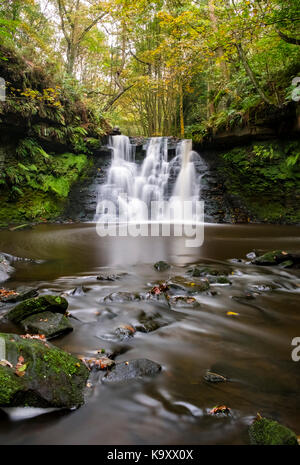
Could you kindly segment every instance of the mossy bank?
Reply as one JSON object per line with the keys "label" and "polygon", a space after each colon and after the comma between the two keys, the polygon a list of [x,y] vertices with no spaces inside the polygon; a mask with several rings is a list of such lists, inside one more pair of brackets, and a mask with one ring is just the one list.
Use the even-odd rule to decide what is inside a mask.
{"label": "mossy bank", "polygon": [[1,45],[0,75],[6,81],[6,100],[0,102],[0,226],[23,222],[36,222],[53,220],[62,214],[68,205],[68,197],[73,185],[83,180],[93,165],[93,153],[101,144],[101,137],[108,132],[109,126],[101,115],[87,107],[82,95],[73,83],[63,81],[55,74],[53,69],[41,68],[24,59],[17,51]]}
{"label": "mossy bank", "polygon": [[268,141],[258,141],[248,145],[235,147],[230,150],[211,150],[200,153],[204,156],[210,171],[208,176],[204,175],[202,182],[203,187],[202,194],[207,208],[211,208],[217,222],[262,223],[293,224],[300,224],[300,142],[296,140],[278,140]]}

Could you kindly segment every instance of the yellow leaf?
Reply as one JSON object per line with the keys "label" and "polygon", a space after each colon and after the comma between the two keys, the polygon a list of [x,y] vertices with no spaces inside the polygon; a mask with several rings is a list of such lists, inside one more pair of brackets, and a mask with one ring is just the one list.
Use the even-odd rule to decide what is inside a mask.
{"label": "yellow leaf", "polygon": [[235,312],[229,311],[228,311],[227,314],[229,316],[237,316],[240,314]]}

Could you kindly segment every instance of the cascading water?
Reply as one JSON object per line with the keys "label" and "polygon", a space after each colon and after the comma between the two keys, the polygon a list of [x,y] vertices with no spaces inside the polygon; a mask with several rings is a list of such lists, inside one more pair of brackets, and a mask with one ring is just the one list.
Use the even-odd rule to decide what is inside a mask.
{"label": "cascading water", "polygon": [[[173,217],[178,220],[183,220],[183,211],[182,206],[183,202],[189,200],[195,202],[199,197],[199,189],[194,164],[192,160],[192,140],[183,140],[177,145],[176,156],[172,161],[168,162],[168,138],[154,137],[149,140],[145,158],[140,167],[135,162],[131,144],[127,136],[120,135],[110,137],[110,144],[112,151],[112,161],[107,178],[107,183],[100,186],[98,194],[98,204],[94,221],[104,221],[108,222],[123,221],[133,222],[150,220],[151,202],[166,201],[162,210],[158,209],[154,216],[152,210],[151,221],[164,221],[167,217],[166,209],[173,208]],[[176,180],[173,191],[170,196],[168,185],[171,171],[176,169],[176,165],[181,167]],[[113,203],[117,208],[114,216],[108,215],[106,206],[108,201]]]}

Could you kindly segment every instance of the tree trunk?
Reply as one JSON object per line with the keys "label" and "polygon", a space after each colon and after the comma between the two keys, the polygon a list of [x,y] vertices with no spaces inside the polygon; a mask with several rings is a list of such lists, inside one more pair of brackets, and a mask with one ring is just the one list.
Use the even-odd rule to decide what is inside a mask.
{"label": "tree trunk", "polygon": [[241,44],[237,42],[236,46],[238,53],[238,54],[247,74],[258,93],[264,102],[270,105],[273,105],[273,103],[260,86],[256,77],[252,69],[251,68],[243,49]]}

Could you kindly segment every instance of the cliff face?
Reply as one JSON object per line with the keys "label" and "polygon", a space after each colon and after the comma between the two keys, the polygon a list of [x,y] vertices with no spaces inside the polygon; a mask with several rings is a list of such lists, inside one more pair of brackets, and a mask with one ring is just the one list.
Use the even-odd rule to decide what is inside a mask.
{"label": "cliff face", "polygon": [[72,82],[61,83],[55,76],[55,70],[49,69],[45,70],[19,56],[16,51],[0,46],[0,76],[6,81],[6,100],[0,103],[0,225],[5,225],[26,220],[35,221],[54,219],[64,211],[68,202],[68,195],[72,185],[87,173],[93,163],[92,152],[100,146],[101,137],[109,131],[109,127],[105,120],[87,108],[82,98]]}
{"label": "cliff face", "polygon": [[269,141],[263,141],[257,140],[251,144],[239,146],[226,151],[215,148],[210,150],[198,149],[207,164],[209,169],[202,179],[202,196],[206,203],[206,212],[212,221],[223,222],[259,222],[286,224],[300,224],[300,142],[296,140],[285,141],[277,139]]}

